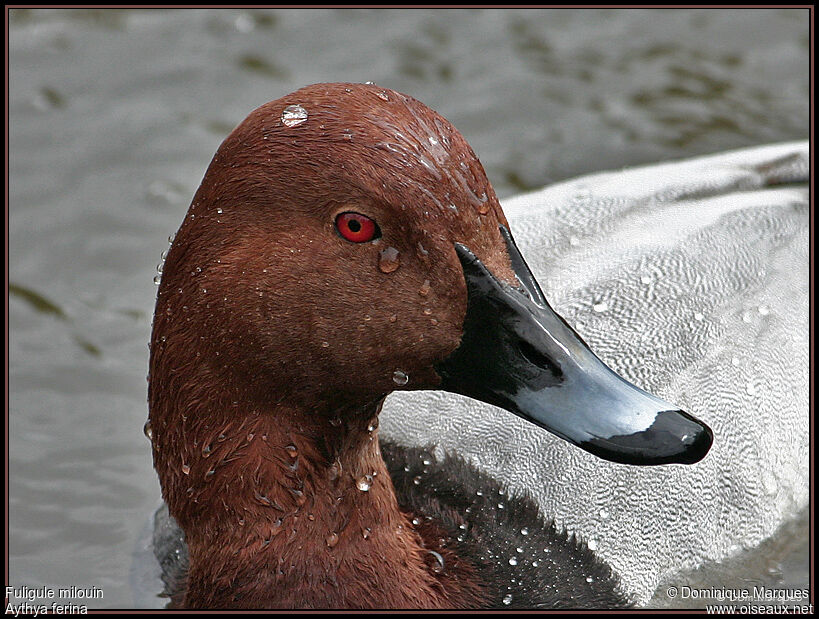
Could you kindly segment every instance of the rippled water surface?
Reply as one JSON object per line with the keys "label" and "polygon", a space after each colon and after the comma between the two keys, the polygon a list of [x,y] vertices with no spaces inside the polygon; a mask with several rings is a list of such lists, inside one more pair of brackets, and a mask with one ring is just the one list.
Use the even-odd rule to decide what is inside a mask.
{"label": "rippled water surface", "polygon": [[[147,344],[155,292],[155,267],[220,141],[252,108],[311,82],[368,80],[413,95],[450,119],[469,140],[501,197],[584,173],[808,136],[809,17],[806,10],[742,10],[490,10],[404,11],[398,10],[140,11],[11,10],[9,20],[10,197],[9,220],[9,424],[10,580],[15,586],[100,587],[105,595],[94,607],[156,606],[162,601],[134,596],[134,553],[160,494],[142,427],[146,417]],[[806,521],[753,566],[772,578],[793,582],[805,578],[806,550],[794,553],[792,540],[805,539]]]}

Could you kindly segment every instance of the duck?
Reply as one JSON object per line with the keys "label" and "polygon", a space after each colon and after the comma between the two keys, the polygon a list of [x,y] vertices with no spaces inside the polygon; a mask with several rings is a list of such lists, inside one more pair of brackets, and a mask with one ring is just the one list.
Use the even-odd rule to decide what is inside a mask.
{"label": "duck", "polygon": [[[513,493],[456,453],[438,453],[433,446],[406,447],[379,439],[379,413],[387,395],[398,390],[444,390],[500,407],[598,457],[632,466],[692,465],[705,457],[713,443],[712,429],[692,415],[624,380],[599,359],[571,326],[552,309],[517,246],[496,195],[475,153],[451,123],[413,97],[374,84],[327,83],[308,86],[257,108],[228,135],[215,154],[167,254],[158,290],[151,338],[146,432],[168,512],[184,532],[185,562],[166,580],[172,608],[446,609],[489,608],[622,608],[632,604],[616,573],[579,538],[561,529],[525,494]],[[526,548],[543,554],[540,560],[515,560]]]}

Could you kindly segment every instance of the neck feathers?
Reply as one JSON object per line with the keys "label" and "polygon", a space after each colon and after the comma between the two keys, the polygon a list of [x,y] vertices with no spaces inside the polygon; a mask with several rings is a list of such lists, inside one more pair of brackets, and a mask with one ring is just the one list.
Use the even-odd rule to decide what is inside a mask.
{"label": "neck feathers", "polygon": [[151,408],[155,464],[170,511],[185,532],[190,561],[184,605],[190,607],[389,608],[475,606],[481,593],[470,567],[463,563],[460,573],[438,573],[425,545],[434,532],[416,529],[409,517],[400,510],[394,488],[380,452],[377,430],[378,402],[358,410],[343,411],[337,416],[300,414],[281,405],[273,410],[242,409],[229,398],[215,410],[203,408],[205,400],[200,397],[170,411],[171,397]]}

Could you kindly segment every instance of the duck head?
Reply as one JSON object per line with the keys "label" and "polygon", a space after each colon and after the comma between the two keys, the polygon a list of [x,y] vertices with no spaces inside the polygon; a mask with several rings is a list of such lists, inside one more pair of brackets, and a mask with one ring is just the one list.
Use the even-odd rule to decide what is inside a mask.
{"label": "duck head", "polygon": [[[443,389],[500,406],[604,459],[633,464],[695,463],[707,453],[712,441],[711,429],[690,415],[620,378],[592,353],[580,336],[550,307],[515,243],[497,198],[474,152],[449,122],[413,98],[375,85],[318,83],[258,108],[229,135],[214,157],[167,258],[158,297],[152,345],[151,401],[206,384],[218,386],[223,409],[234,407],[237,420],[257,403],[283,403],[302,412],[305,422],[332,419],[346,411],[367,410],[371,416],[385,396],[396,389]],[[212,397],[199,391],[195,399]]]}

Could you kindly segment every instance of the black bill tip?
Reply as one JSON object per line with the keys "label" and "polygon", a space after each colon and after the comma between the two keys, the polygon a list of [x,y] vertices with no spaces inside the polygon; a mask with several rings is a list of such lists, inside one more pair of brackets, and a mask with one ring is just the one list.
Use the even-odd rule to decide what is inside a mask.
{"label": "black bill tip", "polygon": [[580,447],[600,457],[620,463],[637,465],[686,464],[693,464],[699,461],[708,453],[713,441],[713,432],[708,426],[682,410],[668,410],[658,412],[652,425],[645,430],[625,435],[616,435],[604,439],[596,438],[578,443]]}

